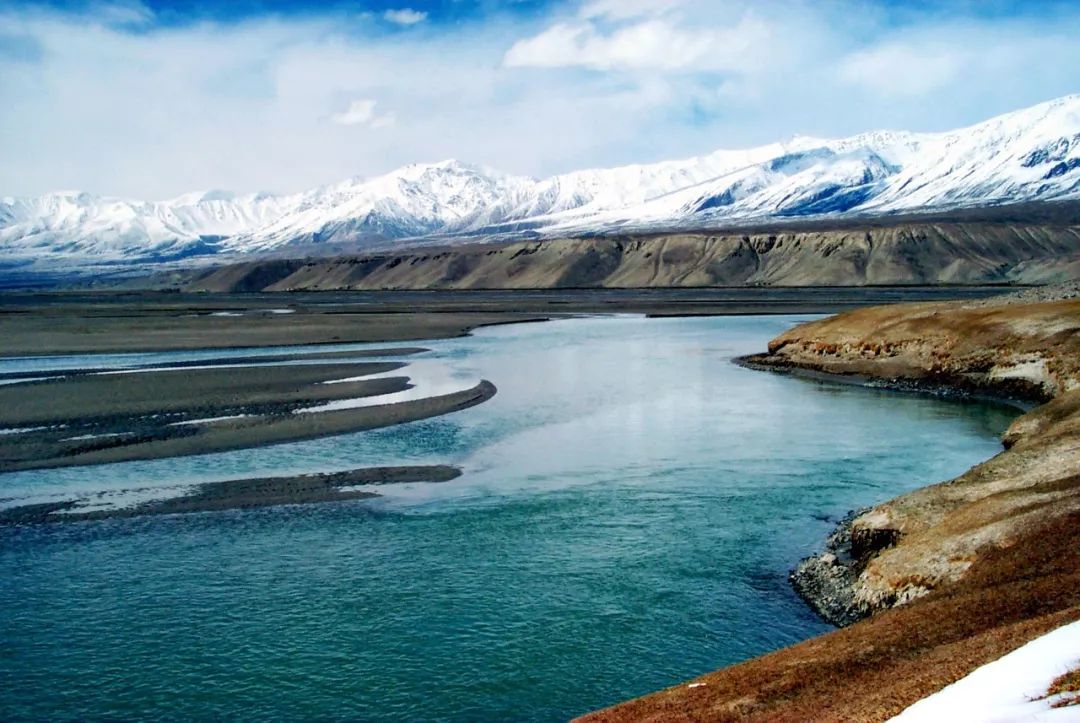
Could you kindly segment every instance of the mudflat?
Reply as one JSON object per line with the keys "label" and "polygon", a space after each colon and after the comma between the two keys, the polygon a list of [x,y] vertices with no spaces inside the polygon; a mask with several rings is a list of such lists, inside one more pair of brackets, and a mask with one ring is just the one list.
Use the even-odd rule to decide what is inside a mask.
{"label": "mudflat", "polygon": [[[440,465],[426,466],[373,467],[326,474],[297,475],[285,477],[240,479],[201,484],[182,494],[151,500],[128,506],[109,505],[111,499],[131,493],[146,493],[147,489],[123,490],[98,493],[52,502],[26,505],[0,510],[0,524],[33,524],[53,522],[69,522],[149,515],[175,514],[282,505],[355,500],[379,496],[374,492],[355,488],[411,482],[432,483],[450,481],[462,474],[457,468]],[[167,495],[171,490],[155,490]]]}

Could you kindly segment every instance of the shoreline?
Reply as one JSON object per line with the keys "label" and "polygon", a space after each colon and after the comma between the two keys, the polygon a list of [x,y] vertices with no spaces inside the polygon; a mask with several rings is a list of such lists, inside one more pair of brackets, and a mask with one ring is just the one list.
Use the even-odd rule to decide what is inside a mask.
{"label": "shoreline", "polygon": [[801,325],[771,341],[768,353],[735,360],[743,366],[824,381],[968,398],[977,393],[1006,403],[1020,397],[1026,408],[1002,435],[1003,451],[954,479],[930,485],[845,517],[828,537],[821,552],[802,561],[789,578],[799,595],[821,616],[843,628],[709,674],[695,680],[582,716],[583,721],[747,720],[885,720],[967,674],[1063,624],[1080,619],[1080,327],[1080,302],[1067,298],[1026,303],[920,304],[867,309]]}
{"label": "shoreline", "polygon": [[1034,399],[1030,396],[963,384],[961,379],[953,383],[943,381],[909,380],[897,378],[877,378],[867,375],[835,373],[827,372],[808,366],[778,361],[766,354],[751,354],[733,358],[732,363],[747,369],[785,375],[805,380],[884,391],[891,393],[933,397],[961,401],[976,401],[1009,407],[1021,414],[1031,411],[1045,403],[1048,399]]}

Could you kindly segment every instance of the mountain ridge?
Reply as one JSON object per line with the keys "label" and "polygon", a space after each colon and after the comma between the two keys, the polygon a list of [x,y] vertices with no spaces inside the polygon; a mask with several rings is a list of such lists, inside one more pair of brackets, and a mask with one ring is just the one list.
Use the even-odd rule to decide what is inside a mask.
{"label": "mountain ridge", "polygon": [[50,268],[149,263],[199,257],[235,259],[327,245],[360,251],[404,243],[453,243],[499,236],[508,240],[608,233],[636,233],[788,219],[841,218],[979,207],[1017,202],[1080,199],[1080,95],[1070,95],[949,132],[872,131],[837,140],[801,136],[755,148],[717,151],[688,159],[571,172],[537,180],[455,160],[411,164],[371,179],[354,178],[296,194],[236,193],[218,190],[196,191],[163,201],[133,201],[71,191],[26,198],[0,197],[0,264],[10,267]]}

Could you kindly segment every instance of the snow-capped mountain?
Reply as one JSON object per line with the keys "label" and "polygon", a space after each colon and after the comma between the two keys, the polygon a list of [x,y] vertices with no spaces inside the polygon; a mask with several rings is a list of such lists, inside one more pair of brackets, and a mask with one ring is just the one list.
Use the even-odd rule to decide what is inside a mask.
{"label": "snow-capped mountain", "polygon": [[925,211],[1026,201],[1080,198],[1080,96],[1069,96],[955,131],[935,134],[875,132],[835,141],[802,137],[753,149],[718,152],[686,160],[573,172],[545,179],[520,177],[454,161],[411,165],[374,179],[355,179],[293,195],[236,195],[219,191],[189,194],[161,202],[128,201],[72,192],[0,200],[0,263],[68,266],[160,261],[217,254],[241,255],[333,244],[335,248],[385,245],[405,239],[448,241],[527,232],[544,236],[589,232],[696,227],[783,218]]}

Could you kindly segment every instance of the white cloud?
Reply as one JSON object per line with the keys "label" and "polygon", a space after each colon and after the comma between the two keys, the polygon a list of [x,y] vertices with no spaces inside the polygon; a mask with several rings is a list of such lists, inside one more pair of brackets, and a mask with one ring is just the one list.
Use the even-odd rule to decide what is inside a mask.
{"label": "white cloud", "polygon": [[118,0],[99,3],[92,3],[87,9],[87,15],[91,18],[112,25],[142,26],[151,23],[154,19],[155,15],[152,9],[139,0]]}
{"label": "white cloud", "polygon": [[424,21],[428,17],[428,13],[424,11],[419,11],[409,8],[403,8],[401,9],[392,9],[384,12],[383,17],[390,22],[405,26],[417,24]]}
{"label": "white cloud", "polygon": [[345,111],[330,115],[331,121],[340,125],[363,125],[374,129],[392,126],[396,120],[393,114],[384,114],[380,115],[376,113],[377,101],[372,99],[356,99],[351,101]]}
{"label": "white cloud", "polygon": [[945,87],[955,82],[962,72],[965,61],[961,53],[950,47],[920,47],[904,44],[887,44],[864,51],[854,53],[842,61],[839,68],[840,78],[846,82],[878,95],[889,97],[921,96],[931,91]]}
{"label": "white cloud", "polygon": [[583,5],[579,13],[580,17],[587,18],[604,18],[614,20],[622,20],[666,14],[680,6],[683,0],[592,0]]}
{"label": "white cloud", "polygon": [[666,19],[651,18],[620,26],[606,33],[593,22],[558,23],[535,36],[517,42],[505,53],[504,62],[508,67],[533,67],[548,68],[580,66],[598,70],[624,69],[697,70],[738,68],[754,61],[757,54],[752,51],[769,43],[770,29],[767,24],[747,14],[735,26],[707,28],[681,27]]}
{"label": "white cloud", "polygon": [[835,137],[887,126],[931,131],[956,127],[1080,89],[1080,8],[1063,5],[1059,16],[1024,19],[906,15],[902,27],[856,0],[810,3],[803,0],[595,0],[570,4],[546,21],[497,15],[457,25],[430,24],[423,33],[396,33],[379,14],[364,17],[332,15],[162,26],[122,12],[109,22],[87,10],[76,15],[49,9],[0,9],[0,195],[31,195],[62,187],[141,198],[168,198],[196,188],[295,191],[357,175],[378,174],[408,163],[454,157],[522,174],[541,175],[575,169],[673,158],[773,141],[796,133]]}

